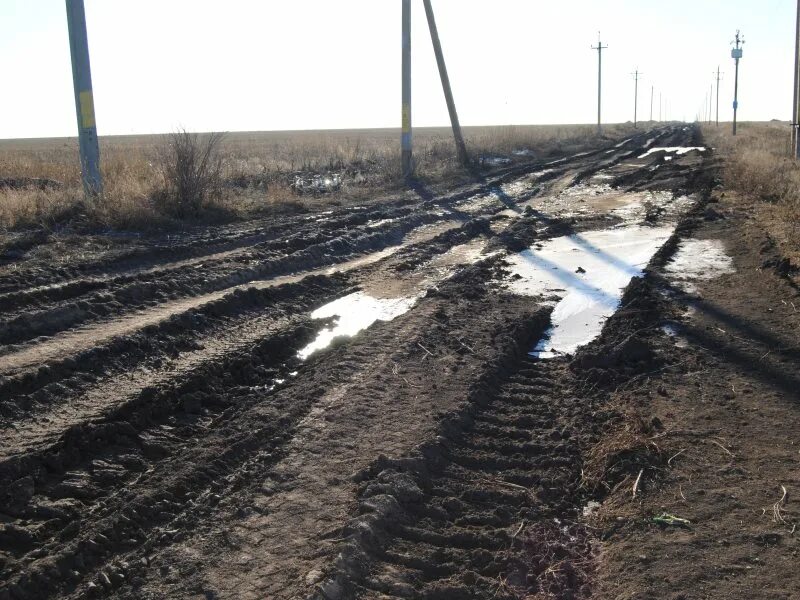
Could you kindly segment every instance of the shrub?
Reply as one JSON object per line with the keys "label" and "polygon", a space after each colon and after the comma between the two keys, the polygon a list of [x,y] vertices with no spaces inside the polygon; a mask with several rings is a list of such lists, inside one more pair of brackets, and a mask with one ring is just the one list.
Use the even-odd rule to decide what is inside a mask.
{"label": "shrub", "polygon": [[209,199],[219,196],[222,182],[222,159],[218,150],[225,134],[213,133],[202,136],[182,129],[168,135],[164,144],[157,153],[157,165],[163,180],[163,188],[156,193],[156,202],[165,213],[180,218],[197,217]]}

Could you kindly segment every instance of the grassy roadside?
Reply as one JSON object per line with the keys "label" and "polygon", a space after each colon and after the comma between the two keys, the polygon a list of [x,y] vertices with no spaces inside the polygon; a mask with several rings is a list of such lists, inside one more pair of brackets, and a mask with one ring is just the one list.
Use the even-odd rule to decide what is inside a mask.
{"label": "grassy roadside", "polygon": [[789,158],[790,130],[786,123],[778,122],[743,123],[739,128],[737,137],[733,136],[729,124],[723,124],[718,128],[714,126],[703,126],[702,131],[707,143],[715,148],[719,156],[723,158],[723,177],[726,190],[730,193],[740,194],[752,209],[752,215],[771,237],[778,246],[782,255],[790,260],[792,265],[800,265],[800,163]]}
{"label": "grassy roadside", "polygon": [[[355,130],[351,131],[234,133],[227,135],[218,148],[221,184],[211,191],[194,214],[178,216],[161,201],[170,184],[163,163],[166,136],[121,136],[100,139],[105,195],[92,202],[83,199],[75,139],[0,141],[0,230],[13,231],[34,228],[53,230],[132,230],[143,231],[181,226],[187,222],[224,222],[277,212],[302,211],[319,204],[339,204],[377,193],[397,191],[402,188],[396,131],[390,130]],[[488,171],[508,163],[579,152],[599,143],[592,126],[567,126],[465,127],[466,143],[478,171]],[[471,180],[474,174],[458,165],[449,131],[443,127],[415,131],[416,177],[427,184],[455,184]],[[606,141],[621,139],[632,132],[630,125],[618,125],[605,128]]]}

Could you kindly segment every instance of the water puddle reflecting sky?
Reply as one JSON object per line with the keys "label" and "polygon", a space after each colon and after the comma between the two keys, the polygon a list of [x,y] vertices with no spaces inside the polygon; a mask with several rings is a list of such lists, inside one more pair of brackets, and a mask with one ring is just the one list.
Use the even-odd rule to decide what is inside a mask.
{"label": "water puddle reflecting sky", "polygon": [[661,227],[629,226],[555,238],[508,258],[513,278],[508,283],[509,290],[519,294],[535,296],[549,296],[557,299],[551,318],[552,326],[530,354],[541,359],[572,353],[598,336],[606,320],[617,310],[624,289],[634,276],[640,276],[652,257],[674,231],[672,226]]}
{"label": "water puddle reflecting sky", "polygon": [[314,341],[301,350],[298,354],[301,359],[305,360],[314,352],[328,347],[335,338],[342,336],[350,337],[365,329],[377,321],[389,321],[406,312],[417,302],[418,296],[386,299],[376,298],[359,291],[331,302],[312,312],[311,318],[318,319],[337,317],[335,324],[331,327],[322,330]]}

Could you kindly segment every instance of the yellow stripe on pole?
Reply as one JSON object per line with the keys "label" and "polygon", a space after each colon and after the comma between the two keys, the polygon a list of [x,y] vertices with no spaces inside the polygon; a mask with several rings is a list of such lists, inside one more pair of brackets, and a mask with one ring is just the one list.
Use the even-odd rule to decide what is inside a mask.
{"label": "yellow stripe on pole", "polygon": [[93,94],[91,90],[81,91],[79,95],[80,109],[81,115],[82,127],[86,129],[94,127],[96,126],[93,99]]}
{"label": "yellow stripe on pole", "polygon": [[402,132],[409,132],[411,129],[411,120],[410,116],[411,110],[410,106],[405,103],[402,107]]}

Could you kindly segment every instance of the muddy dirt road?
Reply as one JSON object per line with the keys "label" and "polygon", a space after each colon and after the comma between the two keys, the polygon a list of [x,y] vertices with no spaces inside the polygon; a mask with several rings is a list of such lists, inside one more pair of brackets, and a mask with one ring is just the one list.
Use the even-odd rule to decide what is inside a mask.
{"label": "muddy dirt road", "polygon": [[[603,495],[584,478],[585,455],[621,417],[609,404],[612,391],[661,366],[654,346],[673,342],[664,324],[669,294],[649,274],[658,270],[675,287],[725,273],[725,248],[689,248],[684,264],[670,259],[705,211],[713,183],[712,158],[693,127],[667,127],[558,161],[532,162],[445,195],[417,191],[359,206],[222,228],[127,254],[100,254],[44,266],[21,261],[0,270],[0,599],[112,597],[127,598],[452,598],[589,597],[594,579],[593,530],[580,522],[586,503]],[[698,272],[695,258],[721,253]]]}

